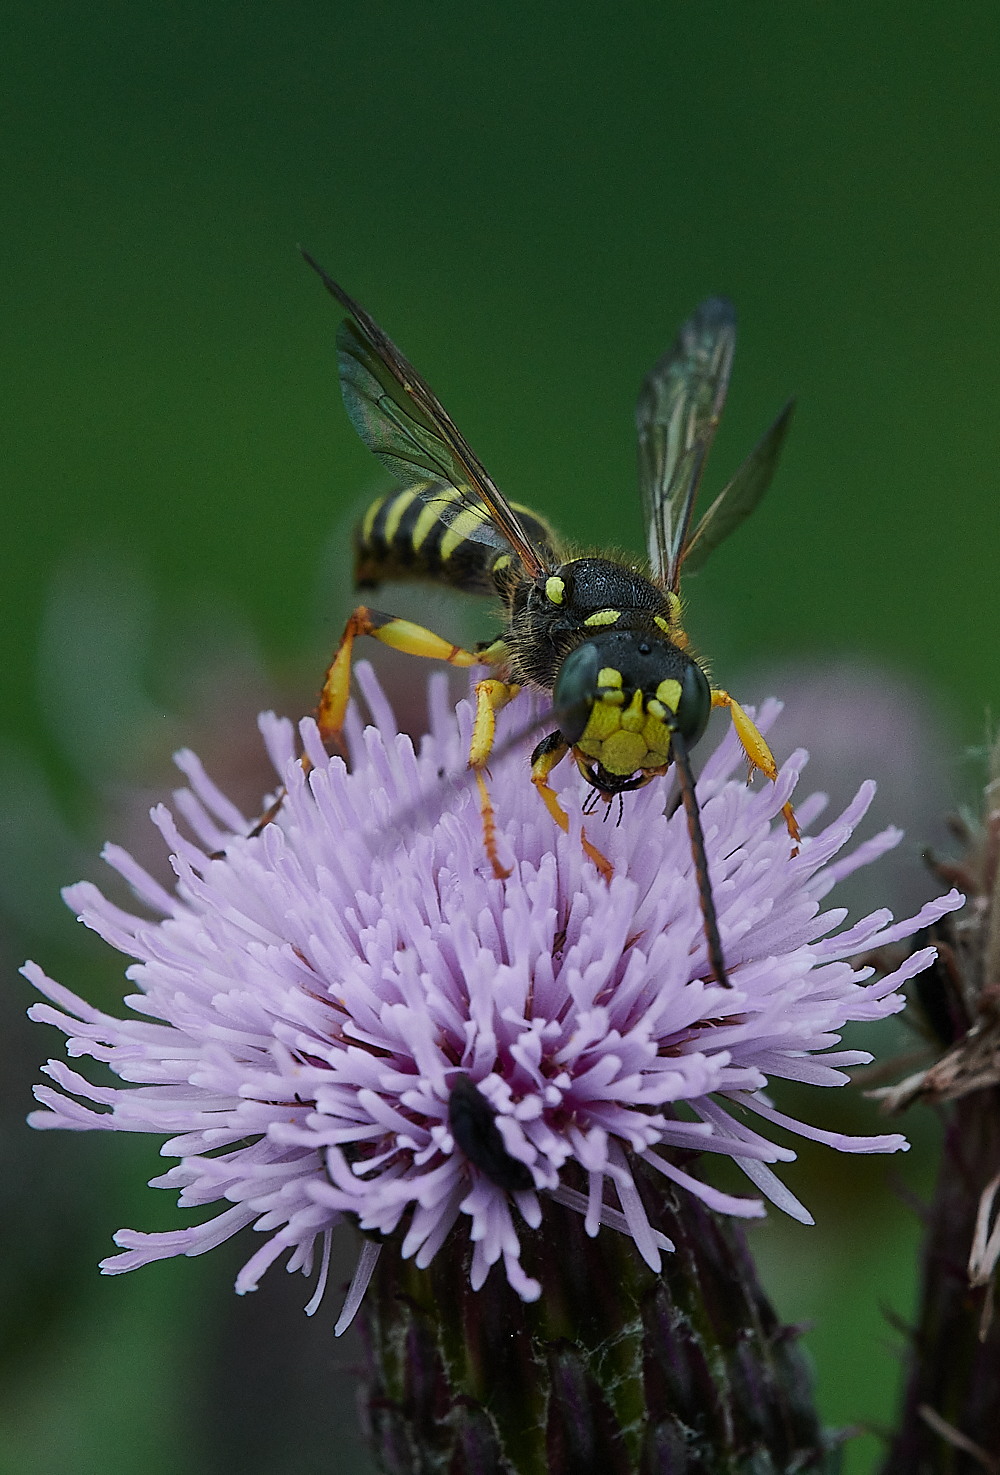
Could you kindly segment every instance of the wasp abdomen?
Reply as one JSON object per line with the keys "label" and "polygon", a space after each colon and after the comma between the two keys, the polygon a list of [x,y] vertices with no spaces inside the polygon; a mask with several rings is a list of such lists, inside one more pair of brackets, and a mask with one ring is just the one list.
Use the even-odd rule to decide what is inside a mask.
{"label": "wasp abdomen", "polygon": [[[505,594],[512,578],[521,573],[521,563],[495,525],[487,507],[470,493],[428,482],[384,495],[370,505],[355,532],[355,582],[358,587],[375,587],[384,582],[426,578],[464,591],[486,595]],[[550,527],[526,509],[515,506],[521,525],[533,544],[549,558],[555,539]]]}

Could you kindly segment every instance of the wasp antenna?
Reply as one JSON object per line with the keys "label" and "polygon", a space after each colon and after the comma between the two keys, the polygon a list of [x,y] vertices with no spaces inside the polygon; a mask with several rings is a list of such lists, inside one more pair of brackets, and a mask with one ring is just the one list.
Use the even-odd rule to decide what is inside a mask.
{"label": "wasp antenna", "polygon": [[695,782],[686,742],[680,733],[675,731],[672,735],[671,747],[686,815],[694,862],[704,927],[710,963],[717,982],[725,988],[731,988],[724,962],[709,874],[702,827],[695,789]]}

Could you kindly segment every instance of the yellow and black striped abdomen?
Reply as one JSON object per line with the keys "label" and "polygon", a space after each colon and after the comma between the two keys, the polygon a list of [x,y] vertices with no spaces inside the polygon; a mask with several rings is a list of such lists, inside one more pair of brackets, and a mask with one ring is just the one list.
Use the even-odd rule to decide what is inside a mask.
{"label": "yellow and black striped abdomen", "polygon": [[[495,526],[485,505],[469,492],[428,482],[387,494],[370,504],[355,533],[355,584],[360,588],[373,588],[384,582],[424,578],[466,591],[488,595],[503,594],[510,577],[508,569],[520,570],[520,563],[503,534]],[[527,536],[547,561],[555,561],[556,536],[542,519],[517,504],[512,504]]]}

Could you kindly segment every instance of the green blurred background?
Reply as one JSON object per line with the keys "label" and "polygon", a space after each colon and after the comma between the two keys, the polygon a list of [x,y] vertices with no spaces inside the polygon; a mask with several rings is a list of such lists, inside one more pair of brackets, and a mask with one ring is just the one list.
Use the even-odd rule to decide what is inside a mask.
{"label": "green blurred background", "polygon": [[[714,459],[717,486],[793,391],[801,400],[781,472],[764,508],[689,587],[691,631],[727,686],[790,661],[872,663],[869,691],[897,690],[908,717],[929,722],[908,781],[927,814],[975,787],[974,747],[1000,691],[996,623],[1000,26],[995,5],[724,3],[283,3],[6,3],[0,59],[4,491],[2,656],[4,961],[9,975],[26,952],[104,1004],[120,995],[120,967],[58,910],[57,884],[93,874],[93,841],[130,838],[137,784],[160,784],[163,753],[195,732],[220,778],[246,761],[249,705],[307,706],[348,600],[342,540],[377,470],[343,417],[335,384],[333,306],[294,250],[301,240],[369,307],[425,373],[507,494],[536,505],[581,540],[641,547],[631,414],[639,381],[700,297],[722,290],[738,303],[742,325],[734,384]],[[273,1270],[258,1295],[237,1303],[229,1287],[247,1246],[106,1281],[93,1268],[121,1224],[163,1229],[181,1222],[169,1199],[142,1186],[161,1166],[145,1141],[29,1134],[20,1124],[39,1059],[58,1048],[55,1035],[22,1023],[29,990],[18,980],[6,990],[3,1319],[0,1472],[312,1472],[368,1468],[351,1432],[349,1350],[331,1345],[333,1301],[309,1324],[298,1310],[309,1291]],[[920,1192],[931,1182],[936,1127],[930,1117],[907,1122],[919,1149],[898,1165],[807,1152],[788,1181],[816,1210],[819,1229],[770,1222],[754,1239],[782,1314],[809,1321],[823,1415],[833,1423],[892,1420],[898,1340],[879,1308],[912,1313],[916,1220],[886,1185],[893,1170]],[[854,778],[866,728],[863,703],[831,739]],[[807,1114],[876,1131],[873,1109],[856,1095]],[[880,1445],[870,1434],[850,1445],[849,1475],[876,1468]]]}

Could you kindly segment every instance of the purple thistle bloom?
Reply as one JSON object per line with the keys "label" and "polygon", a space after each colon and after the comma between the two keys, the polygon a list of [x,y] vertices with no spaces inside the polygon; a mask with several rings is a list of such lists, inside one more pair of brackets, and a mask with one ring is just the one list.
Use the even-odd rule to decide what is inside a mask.
{"label": "purple thistle bloom", "polygon": [[[838,861],[876,787],[867,781],[842,816],[792,853],[781,814],[807,755],[794,753],[774,785],[749,790],[740,773],[742,752],[731,730],[706,763],[697,787],[730,990],[712,980],[684,812],[664,816],[670,776],[626,798],[623,823],[590,828],[615,868],[608,886],[585,857],[579,839],[586,785],[568,762],[552,775],[571,823],[563,836],[528,782],[522,743],[492,763],[499,847],[512,876],[497,882],[483,852],[479,808],[469,787],[441,791],[441,774],[462,772],[473,719],[468,701],[450,711],[445,677],[431,678],[431,728],[416,757],[368,666],[355,667],[376,727],[349,718],[352,771],[325,754],[310,718],[299,729],[313,771],[303,775],[290,722],[266,715],[260,729],[287,794],[275,821],[258,836],[187,751],[177,756],[191,786],[176,793],[177,808],[200,843],[185,838],[162,805],[151,816],[170,848],[179,885],[170,895],[116,845],[103,854],[159,919],[131,916],[84,882],[63,893],[85,924],[130,958],[132,1019],[120,1020],[92,1008],[28,962],[22,972],[46,997],[29,1015],[66,1031],[69,1055],[103,1060],[129,1087],[98,1088],[60,1061],[49,1060],[32,1126],[168,1133],[161,1154],[180,1161],[151,1185],[179,1190],[182,1208],[228,1201],[231,1206],[199,1226],[155,1235],[123,1230],[102,1270],[110,1275],[177,1254],[200,1255],[250,1223],[268,1238],[240,1271],[235,1289],[246,1293],[285,1250],[289,1269],[310,1273],[319,1247],[322,1263],[310,1314],[322,1299],[332,1229],[345,1217],[379,1237],[405,1227],[401,1253],[426,1268],[462,1215],[468,1216],[474,1290],[502,1256],[508,1281],[525,1302],[541,1291],[521,1267],[517,1218],[537,1228],[548,1196],[581,1213],[592,1237],[604,1226],[628,1235],[654,1271],[672,1244],[647,1217],[629,1165],[632,1154],[719,1212],[761,1217],[762,1200],[722,1193],[675,1166],[671,1147],[729,1155],[765,1198],[806,1224],[812,1217],[768,1166],[796,1156],[747,1125],[747,1113],[849,1153],[905,1150],[901,1134],[859,1138],[813,1128],[777,1112],[763,1093],[772,1076],[833,1087],[868,1053],[834,1049],[845,1022],[881,1018],[903,1009],[902,983],[928,966],[935,950],[919,949],[886,978],[848,964],[853,954],[908,937],[963,903],[954,889],[899,925],[883,909],[841,932],[844,909],[819,910],[835,882],[898,844],[902,832],[889,828]],[[459,1147],[449,1123],[449,1101],[462,1075],[479,1088],[499,1133],[509,1192]],[[354,1315],[380,1252],[379,1238],[367,1239],[337,1331]],[[524,696],[498,718],[498,743],[522,725],[531,700]],[[797,809],[805,832],[826,801],[815,794]],[[434,822],[392,826],[422,802]],[[767,702],[758,725],[766,732],[781,706]]]}

